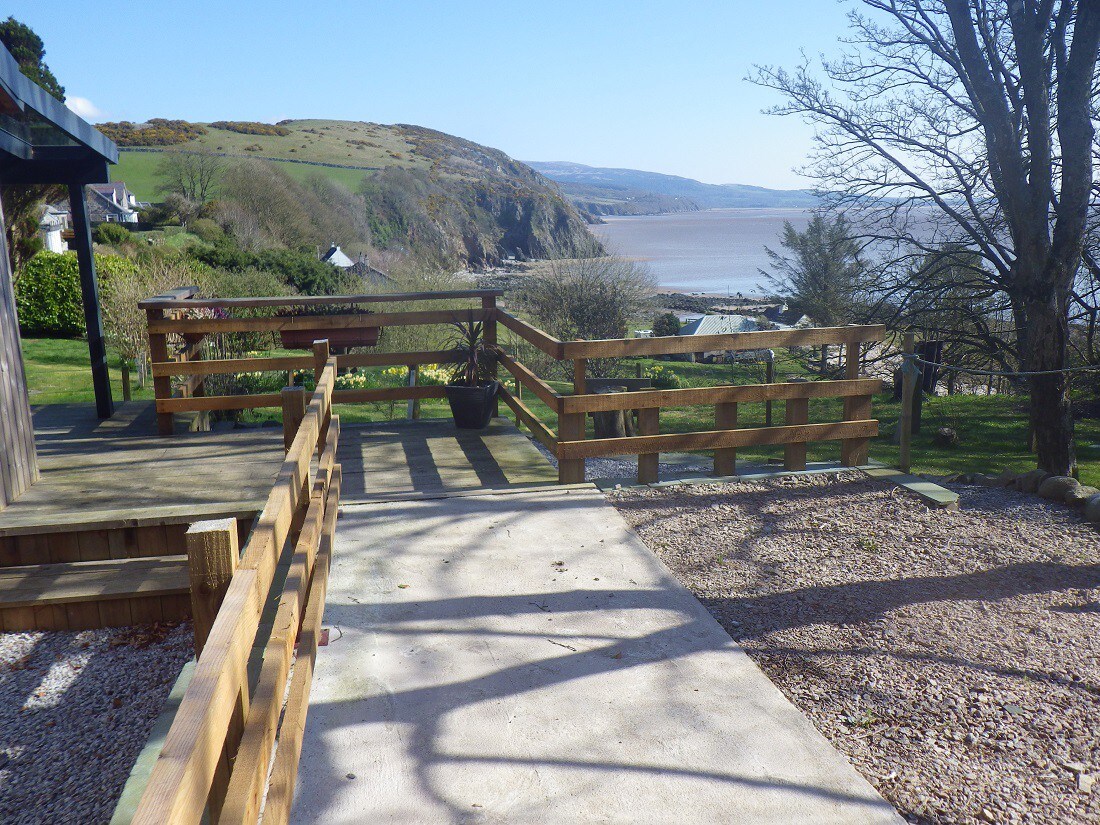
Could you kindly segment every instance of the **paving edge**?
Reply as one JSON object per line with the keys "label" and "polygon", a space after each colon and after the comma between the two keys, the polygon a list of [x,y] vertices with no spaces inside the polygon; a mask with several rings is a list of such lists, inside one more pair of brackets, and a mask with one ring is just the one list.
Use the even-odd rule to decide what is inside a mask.
{"label": "paving edge", "polygon": [[155,721],[146,744],[140,752],[125,784],[110,821],[110,825],[130,825],[146,788],[154,767],[161,753],[169,730],[174,720],[184,694],[191,681],[196,665],[196,659],[190,659],[183,667],[160,713]]}
{"label": "paving edge", "polygon": [[932,508],[938,509],[957,510],[959,498],[958,494],[922,477],[902,472],[901,470],[883,465],[875,464],[861,468],[869,477],[891,483],[915,494]]}
{"label": "paving edge", "polygon": [[565,492],[579,490],[594,490],[599,488],[592,481],[572,484],[534,484],[526,486],[519,484],[507,487],[496,488],[486,487],[428,493],[415,493],[397,494],[389,496],[381,495],[377,498],[365,499],[341,499],[340,509],[364,507],[387,503],[409,501],[424,501],[471,497],[509,495],[548,492]]}

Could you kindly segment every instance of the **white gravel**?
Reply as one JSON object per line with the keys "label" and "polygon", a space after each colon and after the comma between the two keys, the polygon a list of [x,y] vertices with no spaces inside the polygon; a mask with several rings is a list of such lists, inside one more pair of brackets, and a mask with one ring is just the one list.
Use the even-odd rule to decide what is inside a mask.
{"label": "white gravel", "polygon": [[0,821],[6,825],[37,825],[41,823],[79,823],[85,825],[108,822],[130,771],[182,667],[192,654],[191,623],[69,632],[0,633]]}
{"label": "white gravel", "polygon": [[622,490],[608,496],[641,536],[801,710],[912,823],[1100,823],[1100,534],[1069,507],[1008,490],[960,487],[961,511],[930,510],[901,490],[850,472],[837,476],[813,476],[737,484],[706,484]]}

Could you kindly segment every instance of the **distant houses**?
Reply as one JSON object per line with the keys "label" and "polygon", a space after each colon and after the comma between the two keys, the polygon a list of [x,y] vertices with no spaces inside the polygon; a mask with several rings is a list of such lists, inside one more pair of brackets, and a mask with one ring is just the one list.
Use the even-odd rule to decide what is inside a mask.
{"label": "distant houses", "polygon": [[[85,193],[89,222],[94,225],[110,222],[137,224],[139,220],[139,211],[147,205],[139,201],[123,182],[85,185]],[[64,252],[67,248],[66,242],[71,232],[71,208],[67,197],[45,206],[39,222],[39,232],[46,250],[54,252]]]}
{"label": "distant houses", "polygon": [[[732,334],[772,329],[802,328],[812,326],[812,322],[805,314],[792,310],[786,304],[766,308],[759,316],[740,314],[710,314],[681,316],[682,325],[677,335],[687,337],[696,337]],[[692,360],[709,362],[729,360],[735,354],[722,350],[709,350],[703,348],[691,354]],[[736,356],[754,359],[766,357],[763,350],[759,352],[751,351],[740,351]],[[638,329],[634,331],[635,337],[644,338],[654,337],[652,329]]]}
{"label": "distant houses", "polygon": [[373,266],[360,254],[359,260],[354,261],[342,250],[338,244],[333,243],[327,251],[321,256],[321,260],[352,273],[360,276],[366,285],[375,286],[384,286],[394,283],[393,279],[386,273]]}

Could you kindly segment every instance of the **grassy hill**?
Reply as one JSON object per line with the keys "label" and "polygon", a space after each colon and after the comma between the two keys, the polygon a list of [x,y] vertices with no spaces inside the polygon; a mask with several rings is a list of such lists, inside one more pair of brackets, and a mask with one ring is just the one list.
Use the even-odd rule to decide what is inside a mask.
{"label": "grassy hill", "polygon": [[[354,192],[369,188],[373,194],[368,207],[377,245],[408,244],[412,238],[429,238],[429,243],[473,264],[491,263],[507,255],[532,258],[578,257],[603,251],[574,206],[563,197],[557,185],[522,163],[493,148],[420,126],[325,120],[291,120],[277,125],[230,123],[225,126],[159,120],[148,125],[100,124],[124,149],[111,177],[125,182],[142,200],[156,199],[156,168],[161,151],[208,151],[231,158],[249,158],[271,161],[296,180],[319,173]],[[281,134],[245,133],[234,129],[278,130]]]}

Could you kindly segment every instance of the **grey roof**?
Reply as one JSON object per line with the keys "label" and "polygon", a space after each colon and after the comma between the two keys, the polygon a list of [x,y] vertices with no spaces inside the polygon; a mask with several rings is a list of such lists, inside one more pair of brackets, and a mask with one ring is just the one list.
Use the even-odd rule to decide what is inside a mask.
{"label": "grey roof", "polygon": [[728,334],[759,330],[759,323],[751,317],[743,315],[706,315],[688,323],[680,329],[679,335],[705,335]]}

